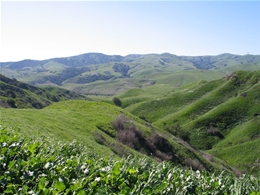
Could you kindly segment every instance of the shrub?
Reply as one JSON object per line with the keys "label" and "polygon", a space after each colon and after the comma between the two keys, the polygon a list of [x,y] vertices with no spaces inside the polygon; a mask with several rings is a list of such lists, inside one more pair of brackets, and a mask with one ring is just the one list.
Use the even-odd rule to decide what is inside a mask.
{"label": "shrub", "polygon": [[213,156],[207,153],[203,153],[202,156],[209,161],[214,162],[215,162],[215,160]]}
{"label": "shrub", "polygon": [[94,132],[94,138],[96,142],[102,145],[107,145],[107,141],[106,140],[100,133],[96,132]]}
{"label": "shrub", "polygon": [[168,126],[165,127],[168,132],[177,137],[185,141],[186,142],[190,142],[190,132],[187,131],[181,128],[180,123],[175,123],[175,124]]}
{"label": "shrub", "polygon": [[128,146],[129,147],[134,149],[137,150],[141,148],[141,143],[144,138],[141,132],[135,128],[137,127],[133,125],[133,126],[125,130],[119,131],[117,137],[118,141]]}
{"label": "shrub", "polygon": [[191,169],[194,170],[197,171],[195,170],[200,170],[200,171],[204,169],[203,165],[198,161],[190,158],[189,158],[185,159],[185,161],[186,166],[193,168]]}
{"label": "shrub", "polygon": [[120,99],[116,97],[113,98],[113,103],[117,106],[121,107],[122,105],[122,103]]}
{"label": "shrub", "polygon": [[16,108],[16,104],[14,99],[7,99],[7,102],[10,107],[15,108]]}
{"label": "shrub", "polygon": [[119,115],[113,122],[112,120],[112,126],[118,131],[124,130],[126,125],[129,123],[129,119],[128,119],[124,116],[123,115]]}
{"label": "shrub", "polygon": [[16,98],[16,95],[14,91],[7,89],[5,93],[7,97]]}

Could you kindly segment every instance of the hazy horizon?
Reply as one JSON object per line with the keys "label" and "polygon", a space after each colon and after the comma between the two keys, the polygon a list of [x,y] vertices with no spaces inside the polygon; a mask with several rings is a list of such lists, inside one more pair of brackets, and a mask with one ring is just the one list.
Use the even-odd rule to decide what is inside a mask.
{"label": "hazy horizon", "polygon": [[241,56],[248,55],[259,55],[257,54],[239,54],[227,53],[229,52],[213,55],[178,55],[171,53],[167,52],[161,53],[144,53],[142,54],[134,53],[123,55],[117,54],[107,54],[99,52],[86,52],[88,53],[74,54],[76,55],[62,56],[57,56],[48,58],[40,59],[30,59],[30,58],[18,60],[2,61],[0,61],[1,62],[3,63],[8,62],[14,62],[26,60],[34,60],[39,61],[52,59],[57,58],[62,58],[78,56],[91,53],[97,53],[106,55],[110,56],[111,55],[111,56],[116,55],[124,57],[128,55],[158,55],[162,54],[167,53],[178,56],[197,57],[195,56],[216,56],[226,54],[237,55]]}
{"label": "hazy horizon", "polygon": [[260,15],[260,2],[254,1],[227,1],[202,1],[198,2],[194,1],[152,1],[148,2],[144,1],[116,1],[108,2],[78,1],[74,2],[60,1],[52,2],[48,1],[44,2],[35,1],[25,2],[15,1],[11,2],[1,1],[1,53],[0,62],[17,61],[26,59],[39,60],[72,56],[88,53],[102,53],[108,55],[151,54],[171,53],[180,56],[194,56],[217,55],[225,53],[240,55],[250,54],[255,55],[260,55],[260,25],[259,21]]}

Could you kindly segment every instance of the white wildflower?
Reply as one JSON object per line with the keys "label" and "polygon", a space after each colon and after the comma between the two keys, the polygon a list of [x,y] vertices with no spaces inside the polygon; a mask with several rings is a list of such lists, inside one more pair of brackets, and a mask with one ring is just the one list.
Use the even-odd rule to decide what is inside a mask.
{"label": "white wildflower", "polygon": [[107,166],[100,169],[100,170],[104,172],[106,172],[110,171],[111,167],[110,169],[110,166]]}
{"label": "white wildflower", "polygon": [[99,177],[95,178],[95,181],[100,181],[100,179],[102,178]]}
{"label": "white wildflower", "polygon": [[86,174],[90,171],[87,169],[86,169],[82,172],[85,174]]}
{"label": "white wildflower", "polygon": [[34,172],[32,171],[28,171],[28,175],[31,176],[35,175],[34,174]]}
{"label": "white wildflower", "polygon": [[35,194],[34,191],[32,191],[32,190],[28,192],[28,194],[33,195]]}
{"label": "white wildflower", "polygon": [[48,169],[51,165],[51,163],[47,162],[45,166],[43,167],[46,169]]}
{"label": "white wildflower", "polygon": [[86,165],[84,164],[79,168],[82,170],[84,170],[86,167]]}
{"label": "white wildflower", "polygon": [[15,147],[19,145],[18,143],[17,145],[15,141],[14,143],[13,143],[8,147]]}
{"label": "white wildflower", "polygon": [[171,172],[168,176],[168,180],[170,180],[172,176]]}
{"label": "white wildflower", "polygon": [[190,179],[190,176],[188,176],[186,180],[187,181],[191,180]]}

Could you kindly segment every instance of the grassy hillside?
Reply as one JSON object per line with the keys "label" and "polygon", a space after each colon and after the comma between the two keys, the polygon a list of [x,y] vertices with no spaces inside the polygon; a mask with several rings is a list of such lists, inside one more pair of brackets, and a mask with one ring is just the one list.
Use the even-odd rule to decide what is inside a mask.
{"label": "grassy hillside", "polygon": [[[225,160],[230,166],[235,166],[239,169],[244,171],[249,170],[252,172],[254,172],[260,169],[260,152],[259,148],[260,142],[260,117],[258,116],[254,118],[231,129],[230,133],[222,140],[217,144],[216,144],[214,148],[208,151],[208,152],[217,157]],[[249,165],[248,162],[252,162]]]}
{"label": "grassy hillside", "polygon": [[[212,153],[221,158],[228,161],[234,166],[249,172],[251,166],[255,165],[260,160],[260,138],[259,140],[260,130],[259,121],[260,109],[259,105],[260,101],[260,71],[244,72],[246,71],[238,71],[221,79],[208,82],[200,81],[181,88],[175,89],[168,86],[163,87],[157,86],[157,88],[138,89],[127,92],[119,97],[125,109],[129,111],[133,114],[153,123],[156,126],[184,139],[196,148],[204,150],[212,149]],[[240,162],[235,161],[232,156],[237,154],[237,159],[240,158]],[[260,168],[258,164],[256,168],[259,172]],[[231,155],[231,151],[236,152],[236,154]],[[238,151],[243,147],[243,152]],[[127,95],[132,92],[133,96]],[[152,93],[149,99],[149,92]],[[230,150],[230,154],[225,152]]]}
{"label": "grassy hillside", "polygon": [[115,154],[119,156],[134,155],[141,157],[145,155],[158,161],[165,160],[171,161],[182,166],[190,166],[194,169],[213,171],[226,170],[230,172],[231,168],[221,161],[208,155],[196,150],[192,148],[186,143],[166,132],[157,130],[152,126],[146,122],[115,106],[106,103],[98,102],[93,102],[78,100],[71,100],[53,104],[41,110],[31,109],[1,109],[1,125],[10,127],[29,137],[47,137],[57,141],[71,141],[75,140],[79,143],[83,144],[102,156],[108,156]]}
{"label": "grassy hillside", "polygon": [[6,62],[0,64],[2,74],[11,78],[16,78],[17,80],[39,86],[45,85],[58,86],[83,94],[94,95],[110,95],[119,94],[129,89],[134,88],[150,86],[156,84],[169,84],[175,87],[178,87],[200,79],[209,81],[214,79],[218,79],[237,70],[260,70],[260,55],[244,55],[244,56],[228,54],[224,54],[216,56],[177,56],[169,53],[157,54],[133,55],[122,56],[114,55],[106,55],[98,53],[89,53],[80,55],[69,57],[49,59],[40,61],[32,60],[25,60],[17,62]]}
{"label": "grassy hillside", "polygon": [[33,139],[26,137],[22,134],[7,128],[0,127],[0,144],[1,146],[0,155],[5,157],[0,159],[1,168],[0,183],[0,190],[3,195],[22,194],[106,194],[147,194],[151,195],[156,194],[202,194],[206,193],[215,194],[233,194],[258,195],[260,189],[259,178],[249,175],[244,175],[238,178],[226,173],[219,174],[202,171],[193,171],[189,169],[185,170],[180,167],[168,162],[158,163],[147,158],[139,158],[127,157],[119,160],[109,157],[102,157],[92,152],[90,148],[75,142],[70,143],[64,142],[54,143],[52,140],[43,138]]}
{"label": "grassy hillside", "polygon": [[41,108],[45,107],[49,105],[53,102],[56,102],[69,99],[87,99],[82,95],[80,95],[74,92],[63,89],[56,87],[48,87],[40,88],[24,83],[20,82],[15,79],[11,79],[0,74],[0,107],[24,108]]}

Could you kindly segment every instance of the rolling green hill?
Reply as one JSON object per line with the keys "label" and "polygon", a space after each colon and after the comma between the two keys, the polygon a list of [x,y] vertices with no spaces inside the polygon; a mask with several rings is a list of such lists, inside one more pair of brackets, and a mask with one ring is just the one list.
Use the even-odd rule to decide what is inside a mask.
{"label": "rolling green hill", "polygon": [[5,62],[0,63],[1,73],[6,76],[28,83],[39,86],[45,85],[58,86],[83,94],[92,95],[110,95],[119,94],[129,89],[133,88],[150,86],[156,84],[169,84],[173,86],[178,87],[200,79],[209,81],[210,80],[218,79],[237,70],[260,70],[260,55],[244,55],[244,56],[229,54],[223,54],[215,56],[177,56],[169,53],[157,54],[149,54],[141,55],[133,54],[125,56],[113,55],[106,55],[99,53],[88,53],[80,55],[69,57],[51,59],[39,61],[35,60],[25,60],[17,62]]}
{"label": "rolling green hill", "polygon": [[0,107],[24,108],[41,108],[45,107],[49,105],[53,102],[57,102],[62,100],[73,99],[87,99],[83,95],[79,95],[74,92],[56,87],[47,87],[41,88],[37,87],[21,82],[20,82],[15,79],[11,79],[0,74]]}
{"label": "rolling green hill", "polygon": [[211,149],[210,152],[228,162],[232,165],[244,171],[249,171],[253,167],[259,171],[260,169],[259,163],[260,155],[260,117],[260,71],[254,71],[250,72],[242,71],[238,71],[221,79],[208,82],[204,81],[198,81],[189,85],[177,89],[166,86],[153,86],[152,88],[140,89],[134,89],[118,96],[122,102],[123,107],[131,113],[144,119],[150,122],[157,127],[165,130],[175,135],[180,137],[198,149],[207,150]]}
{"label": "rolling green hill", "polygon": [[177,166],[173,163],[167,162],[158,163],[148,158],[138,158],[130,156],[117,159],[110,157],[103,157],[95,153],[89,148],[81,144],[74,142],[69,143],[62,141],[55,143],[50,139],[42,138],[34,139],[26,137],[19,133],[8,128],[4,128],[0,125],[0,142],[1,146],[0,155],[1,172],[0,179],[0,190],[3,195],[22,194],[83,194],[148,194],[146,195],[162,194],[230,194],[258,195],[260,190],[260,178],[256,176],[248,175],[237,177],[227,173],[210,173],[206,171],[195,171]]}
{"label": "rolling green hill", "polygon": [[[17,174],[7,171],[1,177],[0,188],[14,192],[22,187],[20,173],[14,165],[17,161],[20,167],[26,167],[26,177],[31,175],[31,168],[39,171],[46,161],[52,158],[48,151],[52,151],[56,155],[60,146],[63,152],[59,158],[65,160],[61,164],[71,163],[77,167],[76,160],[70,162],[70,154],[66,153],[66,149],[75,152],[79,164],[83,158],[88,163],[98,155],[98,166],[95,172],[97,178],[108,181],[103,172],[96,171],[103,169],[109,156],[115,164],[113,171],[119,173],[118,163],[122,163],[134,156],[131,160],[140,162],[142,158],[159,166],[165,171],[164,165],[177,166],[179,171],[185,174],[186,182],[191,174],[196,178],[203,174],[204,182],[211,185],[212,192],[221,185],[215,181],[212,183],[214,176],[207,177],[208,172],[213,172],[217,174],[222,171],[235,174],[247,173],[259,176],[260,170],[260,56],[247,55],[243,56],[224,54],[217,56],[201,56],[193,57],[172,55],[167,53],[159,54],[116,56],[108,56],[103,54],[91,53],[67,58],[57,58],[43,61],[27,60],[16,62],[1,63],[0,88],[0,126],[1,134],[0,143],[5,149],[1,150],[1,154],[5,153],[4,158],[0,158],[1,162],[9,159],[8,165],[2,164],[2,168],[13,169]],[[59,178],[48,184],[55,190],[65,191],[65,187],[75,188],[75,183],[61,182]],[[229,177],[223,177],[222,172],[219,177],[227,185],[231,185],[231,179],[234,184],[227,189],[233,192],[239,180],[234,180]],[[260,183],[253,177],[249,176],[256,188],[251,187],[247,188],[246,193],[256,191]],[[25,161],[16,159],[13,151],[19,148],[16,152],[31,160]],[[55,161],[56,171],[65,175],[60,164]],[[32,151],[41,151],[39,144],[43,146],[44,156],[38,156]],[[17,186],[7,185],[10,178],[16,178]],[[37,180],[35,188],[48,191]],[[192,172],[188,170],[189,166],[194,170],[206,170],[207,172]],[[114,100],[115,96],[122,102],[116,107]],[[205,184],[196,184],[197,193]],[[22,143],[20,137],[26,140],[23,144],[23,148],[15,147]],[[48,140],[48,143],[31,141],[27,140]],[[122,164],[130,172],[137,169],[136,165],[128,169]],[[83,183],[81,170],[77,178]],[[169,161],[173,164],[158,163],[162,161]],[[97,180],[92,178],[93,182],[97,187]],[[241,181],[246,185],[244,175]],[[76,191],[82,194],[83,188]],[[76,93],[88,94],[88,97]],[[34,163],[37,156],[39,163]],[[31,180],[26,183],[32,186]],[[61,176],[53,174],[53,178]],[[52,149],[49,143],[54,144]],[[3,75],[9,75],[11,79]],[[178,174],[176,178],[182,177]],[[189,192],[194,192],[194,188]]]}
{"label": "rolling green hill", "polygon": [[11,128],[19,132],[25,136],[34,138],[45,137],[52,139],[54,141],[67,141],[71,142],[74,140],[79,143],[84,145],[92,150],[96,153],[102,156],[110,156],[114,154],[121,157],[122,156],[132,155],[141,157],[145,155],[158,161],[167,160],[182,166],[191,167],[196,170],[201,170],[216,171],[225,170],[231,173],[232,169],[220,160],[206,153],[196,150],[183,141],[168,133],[155,128],[148,123],[122,109],[110,104],[83,100],[68,100],[63,102],[54,103],[49,106],[42,109],[1,109],[1,122],[2,126]]}

